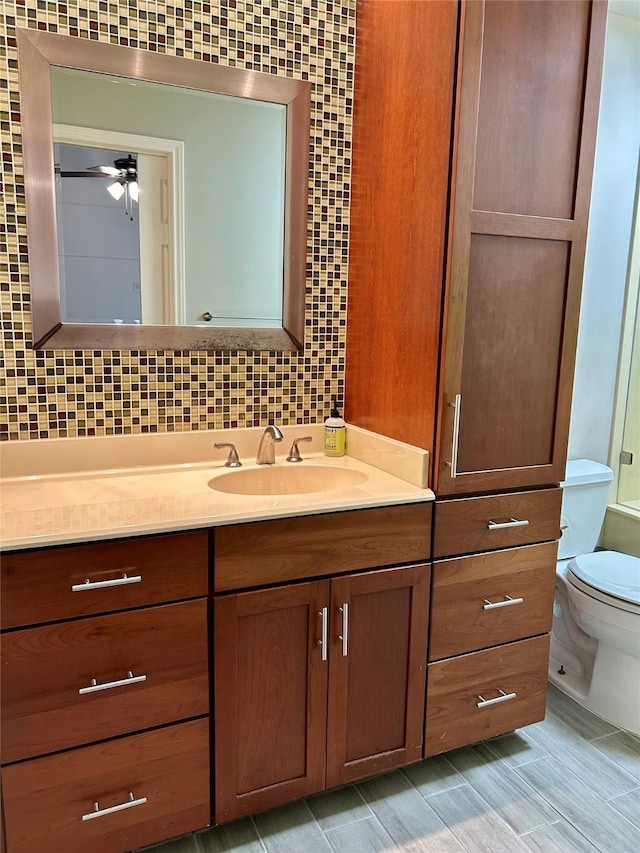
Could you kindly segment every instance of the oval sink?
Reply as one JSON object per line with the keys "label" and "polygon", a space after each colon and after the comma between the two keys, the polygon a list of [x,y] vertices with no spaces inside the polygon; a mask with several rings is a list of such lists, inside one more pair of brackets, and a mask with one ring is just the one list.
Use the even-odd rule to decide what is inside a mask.
{"label": "oval sink", "polygon": [[332,491],[360,484],[367,480],[367,474],[350,469],[308,465],[302,464],[298,466],[263,466],[259,468],[241,469],[222,474],[209,481],[209,487],[220,492],[247,495],[292,495]]}

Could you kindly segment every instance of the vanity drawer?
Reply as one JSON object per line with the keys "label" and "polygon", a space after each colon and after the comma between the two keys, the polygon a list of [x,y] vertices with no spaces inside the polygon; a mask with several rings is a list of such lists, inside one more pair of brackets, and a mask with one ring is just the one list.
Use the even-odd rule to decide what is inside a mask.
{"label": "vanity drawer", "polygon": [[550,542],[530,546],[439,561],[433,564],[432,603],[430,627],[429,660],[432,661],[548,632],[551,628],[556,569],[557,542]]}
{"label": "vanity drawer", "polygon": [[560,488],[538,490],[435,502],[433,559],[479,551],[484,551],[558,539],[560,535],[560,519],[562,492]]}
{"label": "vanity drawer", "polygon": [[428,664],[425,740],[425,757],[489,738],[544,719],[545,714],[547,675],[550,637],[545,635],[433,663]]}
{"label": "vanity drawer", "polygon": [[10,762],[208,713],[208,649],[206,600],[187,602],[42,626],[6,633],[2,638],[1,704],[2,712],[2,762]]}
{"label": "vanity drawer", "polygon": [[[210,821],[208,719],[189,722],[29,761],[3,768],[4,808],[8,850],[12,853],[50,853],[54,850],[66,853],[121,853],[207,826]],[[102,814],[84,820],[95,811],[95,802]]]}
{"label": "vanity drawer", "polygon": [[214,588],[216,592],[310,578],[366,569],[428,560],[430,555],[431,523],[432,508],[430,503],[413,504],[249,523],[217,528],[215,532],[215,559]]}
{"label": "vanity drawer", "polygon": [[196,597],[206,595],[208,586],[208,532],[203,530],[180,534],[109,541],[3,554],[1,567],[2,629]]}

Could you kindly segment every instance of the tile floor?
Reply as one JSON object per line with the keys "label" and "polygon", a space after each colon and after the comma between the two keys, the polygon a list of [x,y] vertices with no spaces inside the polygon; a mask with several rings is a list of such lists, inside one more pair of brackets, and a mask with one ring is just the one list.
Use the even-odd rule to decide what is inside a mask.
{"label": "tile floor", "polygon": [[206,830],[151,848],[154,853],[322,853],[422,853],[515,853],[519,851],[570,853],[638,853],[640,849],[640,740],[595,717],[550,685],[546,721],[486,742],[438,756],[412,766],[216,828]]}

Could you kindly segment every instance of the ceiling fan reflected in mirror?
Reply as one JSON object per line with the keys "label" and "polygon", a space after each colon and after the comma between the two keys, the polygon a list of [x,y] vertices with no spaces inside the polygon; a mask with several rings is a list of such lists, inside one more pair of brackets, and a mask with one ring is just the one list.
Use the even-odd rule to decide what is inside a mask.
{"label": "ceiling fan reflected in mirror", "polygon": [[132,210],[132,202],[138,202],[139,196],[139,191],[137,167],[137,159],[130,154],[126,157],[114,159],[114,166],[100,165],[89,167],[83,171],[62,171],[56,163],[56,170],[62,178],[110,178],[114,180],[106,189],[116,201],[124,197],[125,205],[125,212],[133,221]]}

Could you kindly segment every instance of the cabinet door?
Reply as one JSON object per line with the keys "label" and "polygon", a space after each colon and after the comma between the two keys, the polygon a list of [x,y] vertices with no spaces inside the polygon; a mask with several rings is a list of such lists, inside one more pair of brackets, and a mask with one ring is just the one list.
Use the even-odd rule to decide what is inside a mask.
{"label": "cabinet door", "polygon": [[539,2],[535,0],[481,0],[465,4],[456,141],[457,154],[450,244],[448,295],[436,489],[439,494],[458,494],[556,483],[563,479],[596,131],[606,13],[605,2]]}
{"label": "cabinet door", "polygon": [[327,787],[334,786],[421,759],[425,693],[426,653],[429,592],[429,566],[425,564],[404,568],[381,570],[332,580],[330,634],[329,714],[327,734]]}
{"label": "cabinet door", "polygon": [[324,786],[326,724],[327,642],[322,647],[323,621],[326,627],[329,589],[328,580],[214,598],[215,667],[215,821],[219,823],[321,790]]}

